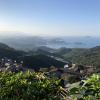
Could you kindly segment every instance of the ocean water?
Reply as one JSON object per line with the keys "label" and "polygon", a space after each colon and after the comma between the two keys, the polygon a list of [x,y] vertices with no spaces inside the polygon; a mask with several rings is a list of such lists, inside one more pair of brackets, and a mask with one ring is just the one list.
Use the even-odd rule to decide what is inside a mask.
{"label": "ocean water", "polygon": [[[100,37],[63,37],[59,38],[59,40],[64,42],[59,43],[52,43],[45,46],[48,46],[52,48],[59,48],[63,47],[70,48],[91,48],[96,46],[100,46]],[[58,39],[58,38],[57,37],[57,39]]]}
{"label": "ocean water", "polygon": [[91,48],[96,46],[100,46],[100,37],[86,36],[72,36],[56,37],[37,37],[39,36],[35,37],[26,37],[22,36],[24,37],[13,37],[7,38],[7,37],[3,39],[2,37],[0,40],[0,42],[4,43],[8,45],[17,49],[25,49],[23,50],[27,49],[31,49],[30,50],[34,48],[34,47],[45,46],[53,48],[59,48],[63,47],[70,48]]}

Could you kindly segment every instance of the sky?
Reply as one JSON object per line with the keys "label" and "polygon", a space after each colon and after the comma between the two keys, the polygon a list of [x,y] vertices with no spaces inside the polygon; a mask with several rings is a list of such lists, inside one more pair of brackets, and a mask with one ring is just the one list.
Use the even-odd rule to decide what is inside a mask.
{"label": "sky", "polygon": [[61,36],[59,35],[68,36],[80,36],[78,35],[85,36],[100,36],[100,0],[0,0],[0,34],[7,34],[5,35],[15,34],[34,35],[56,36]]}

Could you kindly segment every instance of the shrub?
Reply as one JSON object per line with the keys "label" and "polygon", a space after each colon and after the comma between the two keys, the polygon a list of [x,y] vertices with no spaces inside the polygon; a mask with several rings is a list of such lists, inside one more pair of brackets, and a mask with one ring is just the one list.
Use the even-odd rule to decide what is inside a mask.
{"label": "shrub", "polygon": [[100,75],[97,75],[93,74],[89,79],[85,80],[83,86],[81,86],[78,88],[76,88],[76,87],[70,90],[70,93],[74,95],[76,94],[77,96],[77,100],[100,100]]}
{"label": "shrub", "polygon": [[64,100],[65,96],[67,96],[67,92],[59,85],[60,80],[53,78],[52,79],[48,77],[43,73],[37,72],[39,73],[31,72],[28,71],[24,73],[22,72],[17,73],[7,72],[0,72],[0,100],[59,100],[61,96]]}

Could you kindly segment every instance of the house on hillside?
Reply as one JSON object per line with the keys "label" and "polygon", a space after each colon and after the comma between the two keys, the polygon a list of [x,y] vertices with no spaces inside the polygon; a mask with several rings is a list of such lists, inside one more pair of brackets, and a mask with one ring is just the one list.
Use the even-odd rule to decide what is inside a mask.
{"label": "house on hillside", "polygon": [[64,64],[64,69],[67,68],[69,68],[69,65],[67,63],[65,66]]}
{"label": "house on hillside", "polygon": [[49,71],[50,76],[54,76],[60,79],[63,73],[64,73],[63,69],[55,68],[57,69]]}

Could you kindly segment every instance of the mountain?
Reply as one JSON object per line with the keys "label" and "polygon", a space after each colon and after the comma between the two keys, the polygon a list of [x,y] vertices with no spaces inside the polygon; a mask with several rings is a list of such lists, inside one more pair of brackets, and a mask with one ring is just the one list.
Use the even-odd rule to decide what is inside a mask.
{"label": "mountain", "polygon": [[23,65],[28,68],[32,68],[36,70],[38,70],[40,68],[48,68],[52,66],[59,67],[57,68],[62,67],[64,67],[65,64],[67,64],[61,61],[59,61],[46,55],[40,54],[33,54],[35,55],[26,56],[18,58],[19,61],[23,60],[22,61],[25,63]]}
{"label": "mountain", "polygon": [[63,48],[59,49],[56,53],[60,55],[62,55],[63,59],[68,60],[74,63],[87,65],[91,65],[100,66],[100,46],[97,46],[93,48],[84,49],[86,48]]}
{"label": "mountain", "polygon": [[25,52],[17,50],[14,49],[5,44],[1,43],[0,44],[0,58],[7,57],[12,59],[16,59],[18,56],[22,56],[26,53]]}

